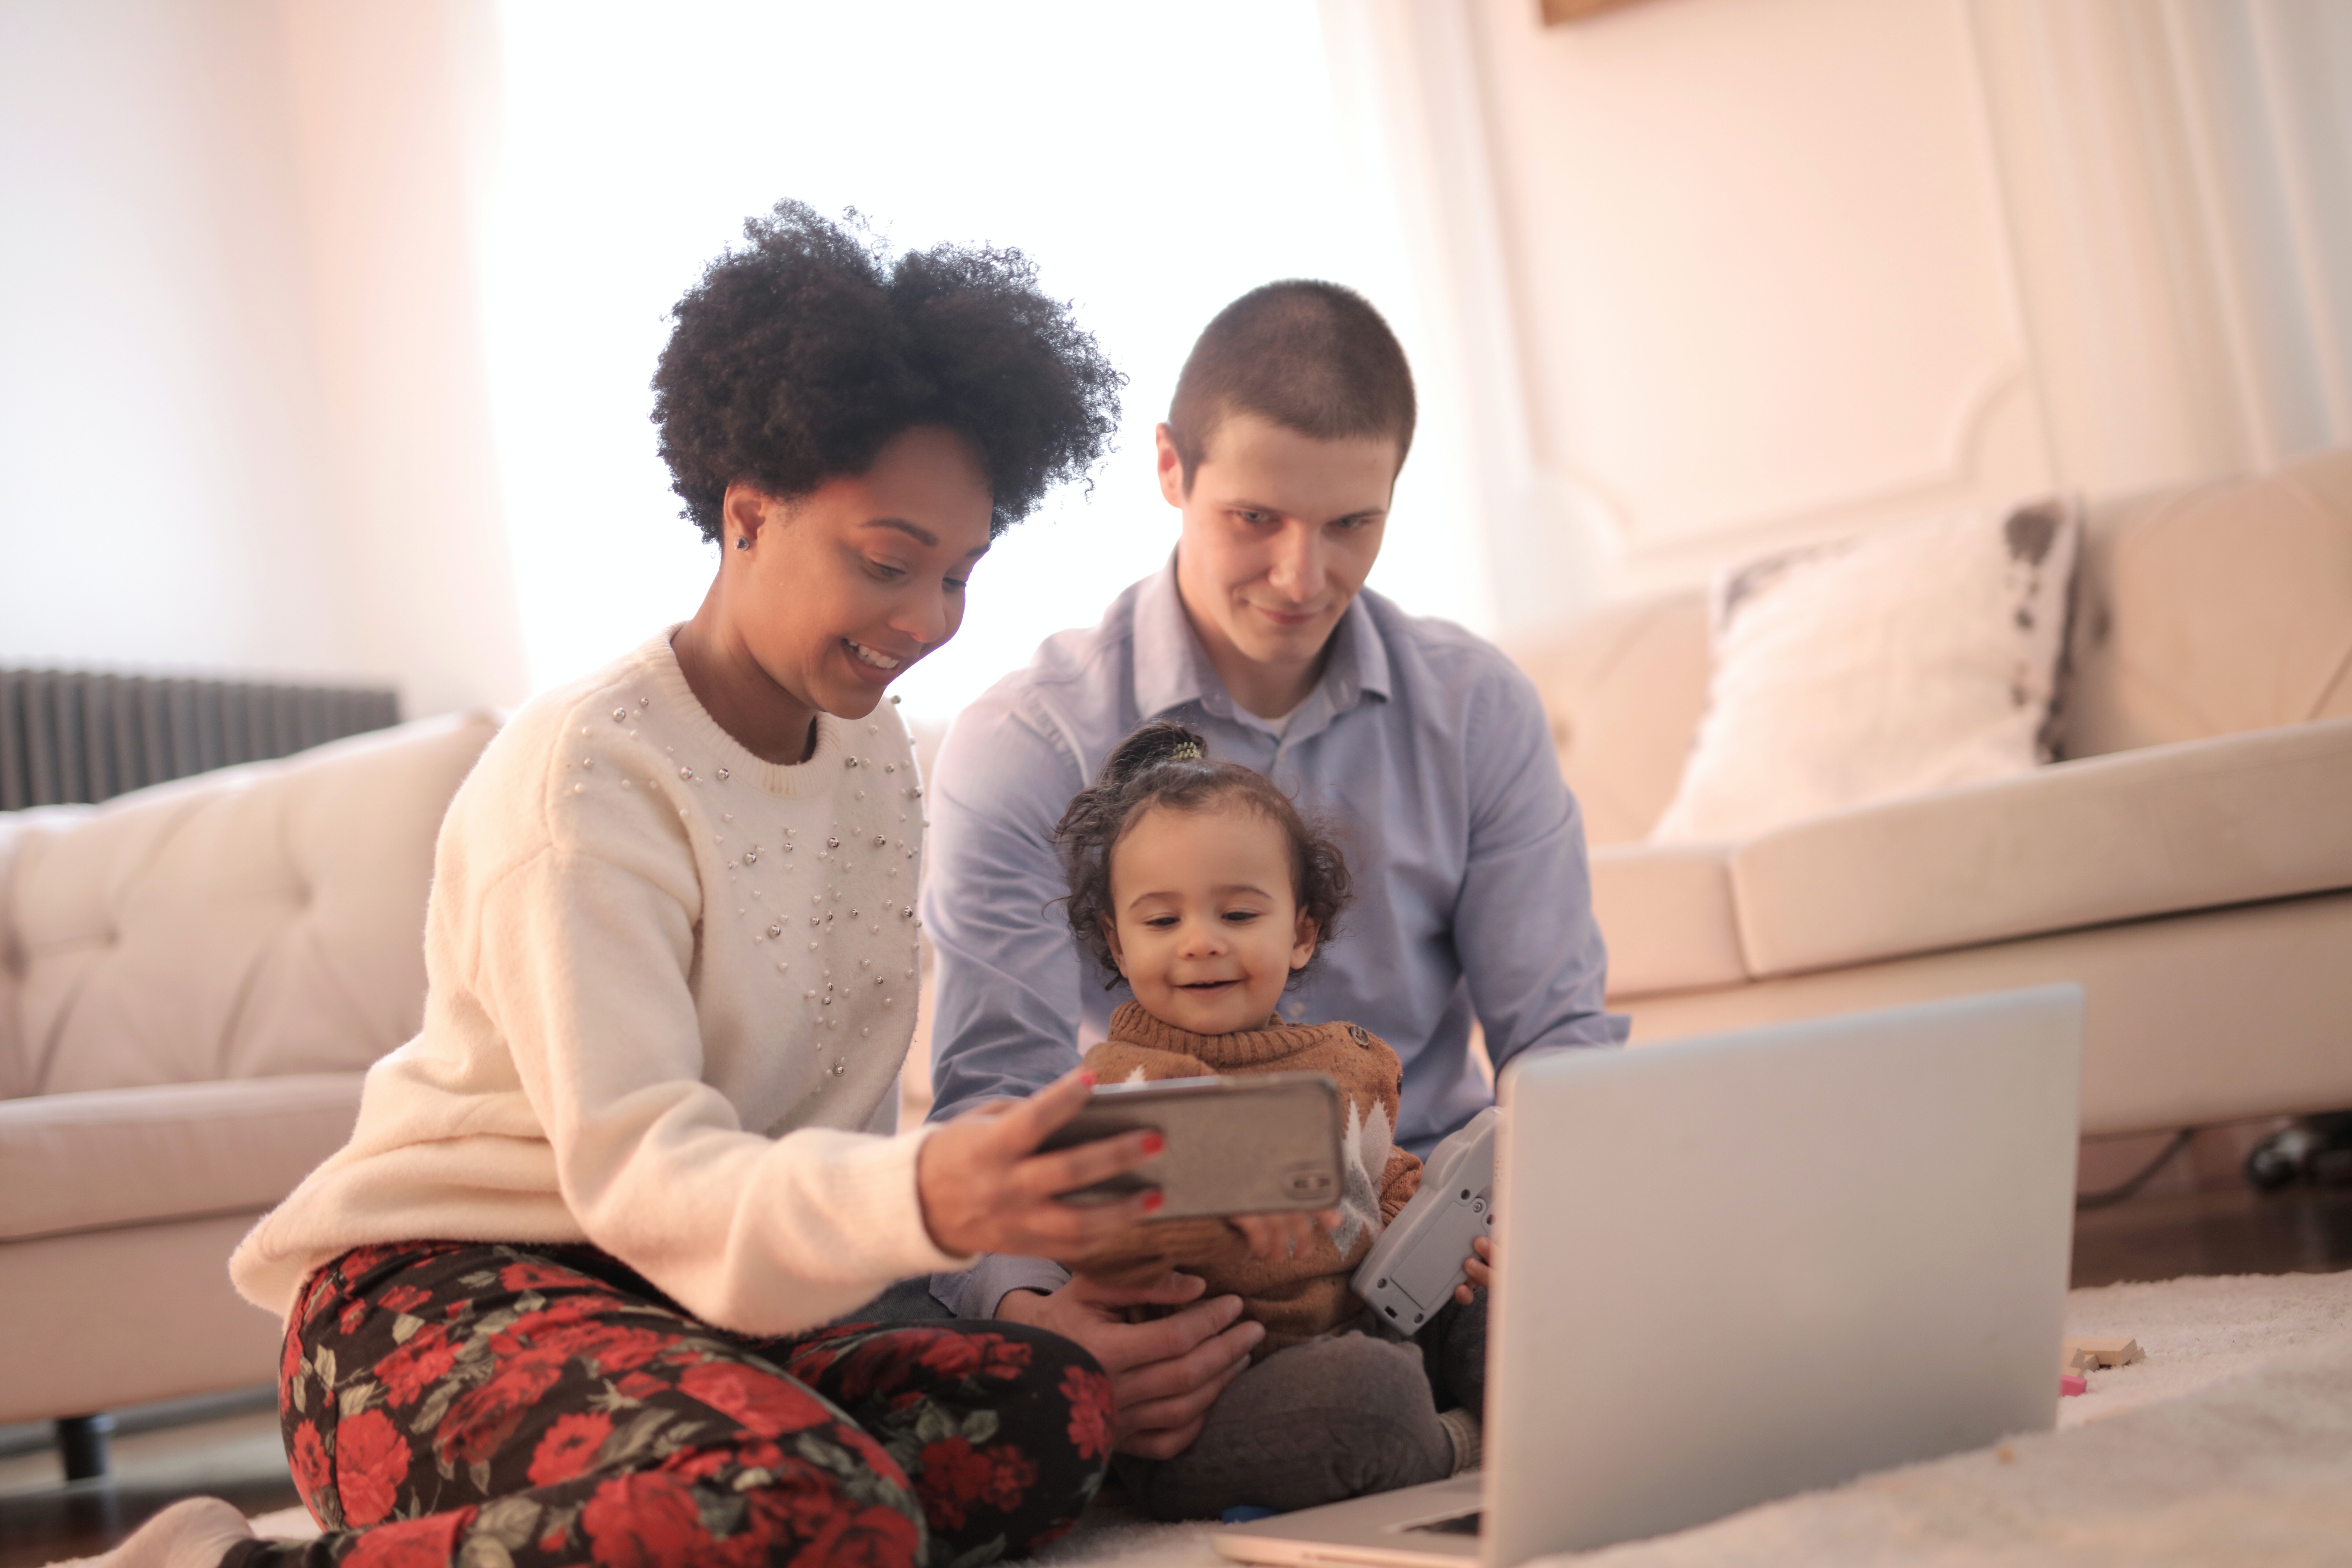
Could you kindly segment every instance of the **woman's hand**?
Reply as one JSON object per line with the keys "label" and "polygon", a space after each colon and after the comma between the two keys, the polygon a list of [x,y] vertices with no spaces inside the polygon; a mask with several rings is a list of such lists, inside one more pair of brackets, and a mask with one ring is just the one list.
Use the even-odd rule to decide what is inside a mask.
{"label": "woman's hand", "polygon": [[1454,1288],[1454,1300],[1462,1304],[1468,1305],[1473,1301],[1473,1287],[1486,1288],[1491,1286],[1494,1243],[1490,1237],[1482,1236],[1472,1239],[1473,1255],[1465,1260],[1464,1266],[1467,1279]]}
{"label": "woman's hand", "polygon": [[930,1238],[943,1251],[957,1255],[1003,1252],[1068,1261],[1084,1256],[1161,1206],[1157,1190],[1099,1205],[1065,1205],[1055,1195],[1133,1170],[1159,1153],[1164,1142],[1160,1132],[1143,1131],[1040,1154],[1038,1145],[1085,1105],[1092,1088],[1092,1075],[1076,1068],[1026,1100],[989,1102],[951,1119],[925,1141],[919,1153],[917,1177],[919,1200]]}
{"label": "woman's hand", "polygon": [[1231,1216],[1227,1220],[1248,1239],[1253,1255],[1263,1258],[1295,1258],[1314,1247],[1318,1226],[1323,1233],[1336,1232],[1342,1219],[1338,1209],[1310,1213],[1296,1211]]}

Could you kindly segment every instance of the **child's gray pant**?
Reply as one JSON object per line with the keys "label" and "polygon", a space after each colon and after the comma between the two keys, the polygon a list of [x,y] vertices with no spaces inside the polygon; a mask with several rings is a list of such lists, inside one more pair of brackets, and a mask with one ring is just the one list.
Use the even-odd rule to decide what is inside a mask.
{"label": "child's gray pant", "polygon": [[1115,1455],[1112,1467],[1138,1508],[1159,1520],[1213,1518],[1239,1504],[1286,1511],[1445,1478],[1454,1471],[1454,1441],[1440,1420],[1430,1373],[1444,1376],[1460,1363],[1459,1385],[1475,1379],[1483,1393],[1484,1294],[1473,1308],[1454,1310],[1448,1321],[1433,1323],[1426,1370],[1423,1346],[1358,1332],[1322,1338],[1277,1351],[1237,1377],[1213,1405],[1200,1436],[1185,1452],[1165,1461]]}

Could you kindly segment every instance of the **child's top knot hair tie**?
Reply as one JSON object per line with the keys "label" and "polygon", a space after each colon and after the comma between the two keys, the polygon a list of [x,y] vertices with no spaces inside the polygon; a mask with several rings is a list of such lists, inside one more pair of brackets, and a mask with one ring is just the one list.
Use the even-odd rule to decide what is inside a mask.
{"label": "child's top knot hair tie", "polygon": [[1122,789],[1153,770],[1170,764],[1206,763],[1206,750],[1203,736],[1181,723],[1160,720],[1141,726],[1118,743],[1103,765],[1097,783],[1115,790]]}

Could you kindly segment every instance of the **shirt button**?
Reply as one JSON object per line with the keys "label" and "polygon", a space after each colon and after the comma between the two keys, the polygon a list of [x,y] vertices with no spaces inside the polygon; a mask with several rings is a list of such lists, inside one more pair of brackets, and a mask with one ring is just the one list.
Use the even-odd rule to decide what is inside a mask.
{"label": "shirt button", "polygon": [[1347,1026],[1349,1035],[1359,1046],[1368,1047],[1370,1042],[1367,1031],[1359,1026],[1350,1025]]}

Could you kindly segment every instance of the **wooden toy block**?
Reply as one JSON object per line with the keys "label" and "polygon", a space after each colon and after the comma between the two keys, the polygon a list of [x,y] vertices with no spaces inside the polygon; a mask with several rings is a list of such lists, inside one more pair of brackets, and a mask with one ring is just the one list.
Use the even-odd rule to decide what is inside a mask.
{"label": "wooden toy block", "polygon": [[2099,1366],[2097,1356],[2092,1352],[2070,1342],[2062,1351],[2061,1375],[2084,1373]]}
{"label": "wooden toy block", "polygon": [[2070,1337],[2062,1342],[2069,1358],[2077,1353],[2086,1353],[2094,1358],[2094,1364],[2099,1367],[2111,1367],[2133,1363],[2144,1360],[2144,1353],[2135,1339],[2125,1337]]}
{"label": "wooden toy block", "polygon": [[2078,1396],[2087,1393],[2087,1381],[2084,1376],[2074,1374],[2064,1374],[2060,1379],[2060,1397]]}

